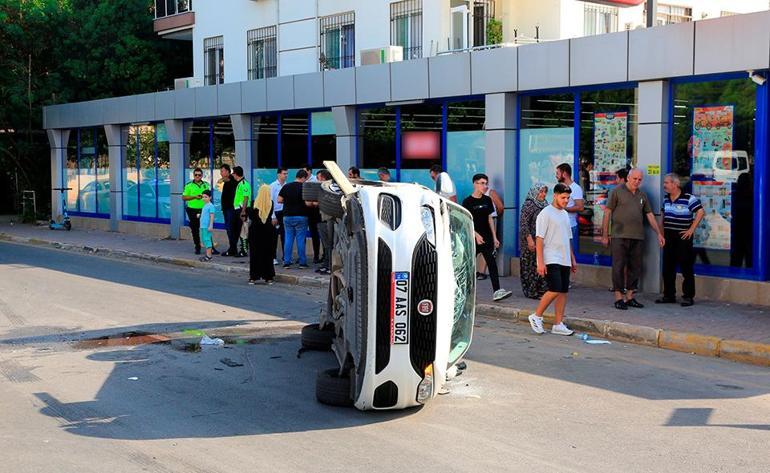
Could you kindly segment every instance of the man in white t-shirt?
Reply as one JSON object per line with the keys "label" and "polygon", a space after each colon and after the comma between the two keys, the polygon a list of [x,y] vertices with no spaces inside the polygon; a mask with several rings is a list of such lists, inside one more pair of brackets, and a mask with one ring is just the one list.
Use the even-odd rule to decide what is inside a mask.
{"label": "man in white t-shirt", "polygon": [[580,185],[573,181],[572,176],[572,168],[570,164],[566,163],[562,163],[556,167],[555,176],[558,182],[563,184],[569,187],[571,191],[570,197],[566,209],[569,215],[571,229],[573,234],[573,238],[577,238],[578,218],[578,213],[584,210],[584,197],[583,190]]}
{"label": "man in white t-shirt", "polygon": [[454,202],[457,202],[456,190],[449,174],[445,172],[441,166],[435,163],[429,170],[430,177],[435,183],[435,192],[448,199]]}
{"label": "man in white t-shirt", "polygon": [[566,209],[570,199],[571,189],[567,185],[560,183],[554,187],[552,203],[541,211],[536,220],[536,246],[537,270],[538,274],[546,279],[548,287],[547,292],[543,295],[535,312],[528,317],[531,326],[534,332],[541,334],[545,332],[543,325],[543,314],[550,304],[555,301],[555,321],[550,333],[568,336],[574,332],[564,325],[563,320],[570,280],[570,274],[577,272],[577,266],[572,248],[572,232],[570,226],[570,220]]}

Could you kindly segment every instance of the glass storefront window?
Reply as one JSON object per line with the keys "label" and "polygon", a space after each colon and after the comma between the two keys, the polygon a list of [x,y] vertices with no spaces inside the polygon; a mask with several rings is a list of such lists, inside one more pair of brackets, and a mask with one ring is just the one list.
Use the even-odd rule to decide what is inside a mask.
{"label": "glass storefront window", "polygon": [[694,237],[696,264],[742,268],[752,268],[755,242],[753,227],[754,217],[755,153],[755,121],[757,102],[757,87],[751,80],[742,78],[716,81],[673,84],[673,134],[671,170],[683,177],[685,190],[700,198],[706,214]]}
{"label": "glass storefront window", "polygon": [[400,181],[419,183],[431,188],[435,185],[431,179],[428,170],[433,164],[442,164],[442,138],[443,112],[441,104],[421,104],[400,107],[401,143]]}
{"label": "glass storefront window", "polygon": [[232,168],[235,164],[235,141],[231,121],[227,118],[214,121],[204,120],[185,123],[185,131],[188,143],[187,150],[188,162],[185,174],[185,183],[193,180],[193,172],[195,168],[201,168],[204,181],[208,182],[212,190],[212,202],[215,207],[215,224],[221,224],[225,221],[221,209],[221,198],[222,184],[219,170],[222,164],[228,164]]}
{"label": "glass storefront window", "polygon": [[377,180],[377,168],[384,167],[389,168],[394,181],[396,177],[396,119],[397,109],[392,108],[361,109],[358,114],[358,162],[361,168],[362,178]]}
{"label": "glass storefront window", "polygon": [[616,172],[621,169],[628,169],[635,166],[638,130],[636,88],[585,92],[580,94],[580,132],[578,169],[573,170],[573,180],[581,186],[584,194],[584,210],[578,214],[579,238],[577,244],[577,253],[585,255],[610,255],[609,249],[601,244],[601,230],[606,202],[609,192],[617,185]]}
{"label": "glass storefront window", "polygon": [[129,126],[124,132],[127,141],[123,158],[122,178],[123,182],[123,216],[129,219],[137,218],[166,221],[170,220],[170,194],[169,155],[168,137],[163,123],[147,125]]}
{"label": "glass storefront window", "polygon": [[294,176],[296,170],[303,167],[308,164],[308,113],[301,114],[283,115],[281,118],[281,160],[282,166],[289,169],[289,175]]}
{"label": "glass storefront window", "polygon": [[103,128],[93,128],[73,129],[70,134],[67,150],[67,160],[64,173],[65,187],[72,188],[66,192],[68,211],[77,213],[99,215],[109,214],[110,210],[109,193],[109,162],[106,138]]}
{"label": "glass storefront window", "polygon": [[574,115],[575,107],[573,94],[553,94],[538,96],[522,96],[520,104],[521,110],[519,143],[519,205],[523,204],[529,190],[535,183],[544,183],[549,187],[548,200],[552,198],[552,189],[556,182],[555,175],[555,167],[562,163],[572,164],[574,160]]}
{"label": "glass storefront window", "polygon": [[447,113],[446,156],[447,170],[456,185],[458,202],[462,202],[464,198],[473,192],[472,176],[485,171],[485,104],[483,100],[456,102],[447,103]]}
{"label": "glass storefront window", "polygon": [[311,129],[311,145],[312,167],[314,171],[318,170],[323,168],[323,161],[327,160],[336,162],[336,129],[332,112],[330,111],[313,112],[310,119]]}
{"label": "glass storefront window", "polygon": [[252,181],[255,189],[262,184],[271,184],[276,178],[276,171],[278,167],[278,115],[256,115],[252,117],[252,140],[251,144],[252,162]]}

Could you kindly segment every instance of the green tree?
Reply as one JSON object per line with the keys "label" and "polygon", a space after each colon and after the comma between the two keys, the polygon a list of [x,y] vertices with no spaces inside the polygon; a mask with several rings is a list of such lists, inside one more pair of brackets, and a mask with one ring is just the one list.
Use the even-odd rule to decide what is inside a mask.
{"label": "green tree", "polygon": [[[39,192],[38,201],[46,202],[50,185],[50,156],[47,139],[42,126],[42,108],[47,105],[164,90],[171,87],[172,78],[191,75],[191,42],[160,39],[153,31],[153,0],[124,0],[120,2],[108,2],[96,0],[1,0],[0,5],[0,40],[5,47],[0,50],[0,66],[4,72],[0,78],[0,174],[16,176],[17,191],[30,188]],[[11,197],[0,189],[0,199],[7,200]]]}

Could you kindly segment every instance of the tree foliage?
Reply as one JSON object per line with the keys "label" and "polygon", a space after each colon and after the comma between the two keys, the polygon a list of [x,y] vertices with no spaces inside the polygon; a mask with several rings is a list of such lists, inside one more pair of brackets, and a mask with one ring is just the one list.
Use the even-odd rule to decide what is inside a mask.
{"label": "tree foliage", "polygon": [[[33,189],[43,193],[39,198],[45,199],[50,183],[49,147],[42,125],[42,106],[163,90],[170,87],[173,77],[189,76],[192,68],[189,42],[160,39],[153,30],[153,0],[102,1],[98,0],[1,0],[0,6],[0,62],[0,139],[0,174],[9,174],[18,177],[18,190]],[[9,199],[8,189],[0,189],[0,198]]]}

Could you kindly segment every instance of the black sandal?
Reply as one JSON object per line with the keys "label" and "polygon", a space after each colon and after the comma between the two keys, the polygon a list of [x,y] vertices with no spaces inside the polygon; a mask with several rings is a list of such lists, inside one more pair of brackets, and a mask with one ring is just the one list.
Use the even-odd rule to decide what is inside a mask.
{"label": "black sandal", "polygon": [[616,309],[623,310],[628,310],[628,308],[626,302],[621,299],[622,300],[616,300],[614,304],[614,306]]}
{"label": "black sandal", "polygon": [[654,302],[657,304],[671,304],[676,303],[676,298],[664,297],[657,299]]}
{"label": "black sandal", "polygon": [[640,303],[635,299],[633,299],[633,298],[625,302],[628,307],[637,308],[644,308],[644,305]]}

